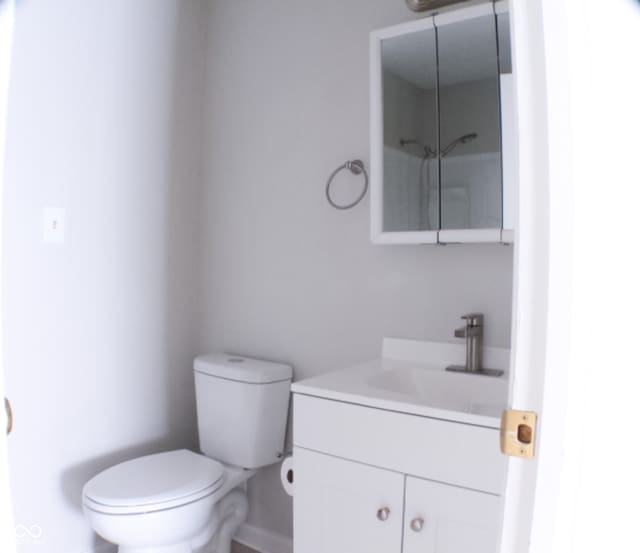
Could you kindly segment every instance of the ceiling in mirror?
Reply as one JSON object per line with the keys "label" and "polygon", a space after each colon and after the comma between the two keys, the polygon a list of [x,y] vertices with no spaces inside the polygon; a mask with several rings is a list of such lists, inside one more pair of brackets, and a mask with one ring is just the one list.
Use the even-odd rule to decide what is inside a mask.
{"label": "ceiling in mirror", "polygon": [[497,74],[495,17],[492,15],[444,26],[438,29],[440,85],[445,86],[456,84],[463,82],[478,81],[490,78],[496,79]]}
{"label": "ceiling in mirror", "polygon": [[[438,39],[440,43],[440,86],[447,86],[470,81],[494,78],[497,70],[495,58],[486,55],[487,50],[495,49],[495,20],[492,15],[473,19],[456,25],[446,25],[438,30]],[[436,72],[433,58],[430,54],[434,49],[435,30],[431,29],[382,40],[383,68],[399,77],[424,89],[434,89],[436,85]],[[465,45],[464,49],[459,48],[460,43]]]}
{"label": "ceiling in mirror", "polygon": [[389,71],[399,77],[423,89],[436,89],[436,84],[435,39],[435,30],[432,29],[383,40],[382,45],[382,63],[384,70]]}

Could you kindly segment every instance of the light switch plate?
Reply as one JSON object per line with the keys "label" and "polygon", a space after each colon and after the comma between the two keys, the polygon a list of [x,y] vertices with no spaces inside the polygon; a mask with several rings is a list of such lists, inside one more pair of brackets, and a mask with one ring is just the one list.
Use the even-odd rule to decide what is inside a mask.
{"label": "light switch plate", "polygon": [[65,235],[65,209],[58,207],[45,207],[43,211],[43,240],[45,243],[58,244],[64,243]]}

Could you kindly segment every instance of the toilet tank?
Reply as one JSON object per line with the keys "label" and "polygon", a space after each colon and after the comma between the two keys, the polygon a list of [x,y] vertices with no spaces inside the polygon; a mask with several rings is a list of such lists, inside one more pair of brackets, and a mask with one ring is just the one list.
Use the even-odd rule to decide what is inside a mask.
{"label": "toilet tank", "polygon": [[244,468],[253,469],[278,462],[284,446],[292,373],[292,368],[287,365],[221,353],[213,353],[197,357],[194,362],[194,369],[199,440],[201,452],[211,458]]}

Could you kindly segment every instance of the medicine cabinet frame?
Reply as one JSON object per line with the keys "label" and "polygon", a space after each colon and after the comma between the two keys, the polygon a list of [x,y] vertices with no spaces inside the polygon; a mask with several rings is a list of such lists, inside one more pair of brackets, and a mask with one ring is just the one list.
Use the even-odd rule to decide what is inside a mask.
{"label": "medicine cabinet frame", "polygon": [[[494,2],[487,2],[432,15],[421,19],[373,31],[370,35],[370,163],[371,172],[370,225],[371,241],[375,244],[435,244],[458,243],[513,243],[514,237],[517,185],[517,137],[515,117],[515,103],[512,73],[502,73],[496,60],[499,78],[498,97],[499,101],[501,177],[502,184],[501,211],[502,224],[500,228],[443,229],[439,216],[438,229],[428,230],[384,231],[384,134],[382,45],[385,40],[439,28],[485,16],[508,17],[508,0],[498,0]],[[440,170],[438,170],[438,212],[442,209],[440,193]],[[438,120],[440,117],[440,106],[438,102]],[[436,147],[439,152],[440,146],[439,142]],[[440,138],[438,129],[438,143]]]}

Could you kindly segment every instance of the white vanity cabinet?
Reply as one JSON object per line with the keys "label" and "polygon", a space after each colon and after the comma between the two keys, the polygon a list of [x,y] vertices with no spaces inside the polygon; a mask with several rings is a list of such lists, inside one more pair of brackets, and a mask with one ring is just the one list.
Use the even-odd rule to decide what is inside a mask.
{"label": "white vanity cabinet", "polygon": [[412,477],[406,477],[403,540],[402,553],[495,553],[497,549],[497,527],[500,511],[500,498],[494,495]]}
{"label": "white vanity cabinet", "polygon": [[468,553],[495,553],[500,500],[498,496],[422,479],[300,448],[295,448],[294,549],[296,553]]}
{"label": "white vanity cabinet", "polygon": [[506,462],[499,451],[499,428],[431,418],[295,393],[294,398],[294,551],[300,553],[495,553],[501,509],[501,496]]}
{"label": "white vanity cabinet", "polygon": [[404,478],[402,474],[302,449],[296,448],[294,455],[295,471],[294,528],[294,552],[299,553],[355,553],[359,551],[370,553],[399,553],[403,527],[402,514],[403,510]]}

